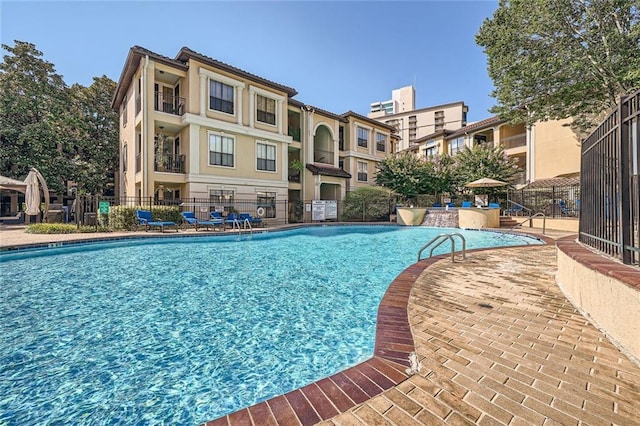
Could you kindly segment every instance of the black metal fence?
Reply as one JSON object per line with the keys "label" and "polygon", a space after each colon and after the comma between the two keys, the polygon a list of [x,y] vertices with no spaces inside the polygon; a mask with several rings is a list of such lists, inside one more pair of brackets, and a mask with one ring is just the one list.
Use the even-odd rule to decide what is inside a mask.
{"label": "black metal fence", "polygon": [[581,184],[582,202],[584,206],[581,218],[579,241],[609,255],[620,257],[624,264],[640,265],[639,221],[640,211],[640,185],[639,178],[640,152],[638,140],[640,133],[640,90],[620,99],[617,107],[582,144],[581,173]]}
{"label": "black metal fence", "polygon": [[232,213],[247,213],[254,217],[260,217],[266,226],[272,226],[290,223],[307,223],[327,221],[346,222],[377,222],[390,220],[395,208],[395,200],[369,202],[300,200],[296,201],[280,200],[259,201],[255,199],[219,201],[199,198],[163,200],[152,197],[109,197],[97,196],[78,196],[72,206],[68,220],[80,226],[92,226],[116,229],[131,229],[135,223],[135,209],[151,210],[158,219],[180,221],[180,212],[192,211],[199,220],[206,220],[214,210],[225,217]]}
{"label": "black metal fence", "polygon": [[544,213],[546,217],[559,218],[576,218],[580,217],[581,207],[580,185],[576,182],[575,184],[556,185],[544,186],[531,186],[516,190],[510,190],[507,195],[509,201],[507,207],[512,210],[516,204],[525,207],[530,214],[534,214],[540,212]]}

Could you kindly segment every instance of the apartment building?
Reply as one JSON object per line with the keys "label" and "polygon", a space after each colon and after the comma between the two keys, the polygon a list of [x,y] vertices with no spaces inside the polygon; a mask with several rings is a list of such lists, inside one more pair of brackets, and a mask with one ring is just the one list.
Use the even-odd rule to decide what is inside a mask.
{"label": "apartment building", "polygon": [[[394,127],[399,139],[396,148],[396,152],[408,150],[421,140],[433,134],[443,131],[455,131],[466,125],[468,108],[462,101],[419,109],[411,108],[395,108],[400,103],[392,100],[385,103],[372,103],[368,117],[384,123]],[[400,91],[410,88],[410,92],[399,92],[398,99],[400,99],[401,93],[412,101],[406,101],[406,105],[414,105],[415,94],[412,86],[396,90]]]}
{"label": "apartment building", "polygon": [[468,125],[452,132],[440,131],[420,139],[411,147],[405,150],[421,157],[426,157],[445,154],[454,155],[466,147],[472,148],[479,145],[500,146],[504,148],[505,154],[514,159],[520,171],[515,177],[514,184],[523,184],[546,179],[576,174],[580,172],[580,144],[577,137],[567,125],[569,120],[555,120],[537,123],[529,128],[522,125],[511,125],[505,120],[495,116]]}
{"label": "apartment building", "polygon": [[[297,90],[224,63],[184,47],[173,59],[137,46],[130,48],[111,105],[120,111],[120,196],[153,197],[159,200],[207,199],[223,208],[237,201],[255,201],[256,205],[284,205],[275,201],[294,200],[341,200],[348,190],[365,183],[371,184],[376,162],[392,149],[391,126],[350,113],[339,115],[294,100]],[[349,142],[366,133],[366,146],[352,147]],[[269,217],[283,217],[288,213],[267,208]]]}

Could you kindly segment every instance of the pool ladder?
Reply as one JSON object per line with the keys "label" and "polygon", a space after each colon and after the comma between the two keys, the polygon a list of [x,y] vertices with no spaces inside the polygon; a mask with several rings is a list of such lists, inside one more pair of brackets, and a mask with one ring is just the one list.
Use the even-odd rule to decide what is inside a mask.
{"label": "pool ladder", "polygon": [[433,238],[430,242],[423,246],[418,253],[418,261],[420,261],[423,251],[432,246],[428,256],[431,257],[433,253],[433,251],[447,240],[451,240],[451,261],[454,262],[455,260],[455,251],[456,245],[455,241],[453,237],[456,236],[460,238],[462,242],[462,258],[465,259],[466,257],[466,241],[463,235],[459,233],[442,233]]}
{"label": "pool ladder", "polygon": [[242,231],[242,229],[247,229],[247,227],[252,235],[252,227],[250,221],[246,217],[242,223],[242,224],[236,219],[233,220],[232,226],[233,226],[232,230],[236,230],[237,228],[239,235]]}

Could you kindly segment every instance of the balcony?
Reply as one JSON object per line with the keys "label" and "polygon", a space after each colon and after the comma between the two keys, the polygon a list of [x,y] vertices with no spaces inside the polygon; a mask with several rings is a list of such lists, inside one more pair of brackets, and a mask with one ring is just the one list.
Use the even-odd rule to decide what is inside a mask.
{"label": "balcony", "polygon": [[154,160],[154,170],[157,172],[180,173],[182,174],[185,173],[185,155],[172,155],[156,155]]}
{"label": "balcony", "polygon": [[524,133],[522,134],[516,135],[500,139],[504,149],[509,149],[526,146],[526,134]]}
{"label": "balcony", "polygon": [[301,130],[300,128],[290,127],[288,129],[288,135],[291,136],[292,136],[293,140],[296,141],[301,142]]}
{"label": "balcony", "polygon": [[154,105],[154,109],[157,111],[180,116],[184,114],[184,107],[186,103],[186,99],[182,97],[172,96],[174,95],[168,95],[161,92],[155,92]]}
{"label": "balcony", "polygon": [[141,155],[142,154],[138,153],[135,158],[135,172],[138,173],[141,171],[141,163],[142,165]]}
{"label": "balcony", "polygon": [[318,163],[322,163],[329,164],[333,165],[334,161],[334,152],[332,151],[326,151],[317,149],[315,150],[314,151],[314,162]]}

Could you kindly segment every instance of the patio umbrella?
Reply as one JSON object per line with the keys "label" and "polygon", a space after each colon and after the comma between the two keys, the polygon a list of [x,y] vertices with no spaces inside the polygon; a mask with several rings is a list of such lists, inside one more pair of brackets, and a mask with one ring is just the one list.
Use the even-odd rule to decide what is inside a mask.
{"label": "patio umbrella", "polygon": [[505,186],[509,183],[489,178],[484,177],[468,183],[464,186],[471,188],[481,188],[496,187]]}
{"label": "patio umbrella", "polygon": [[3,176],[0,176],[0,189],[9,190],[13,190],[21,192],[25,192],[27,186],[25,182],[15,179]]}
{"label": "patio umbrella", "polygon": [[37,173],[32,169],[29,173],[25,180],[26,187],[25,194],[25,201],[26,207],[25,214],[31,216],[40,214],[40,192],[38,178]]}

